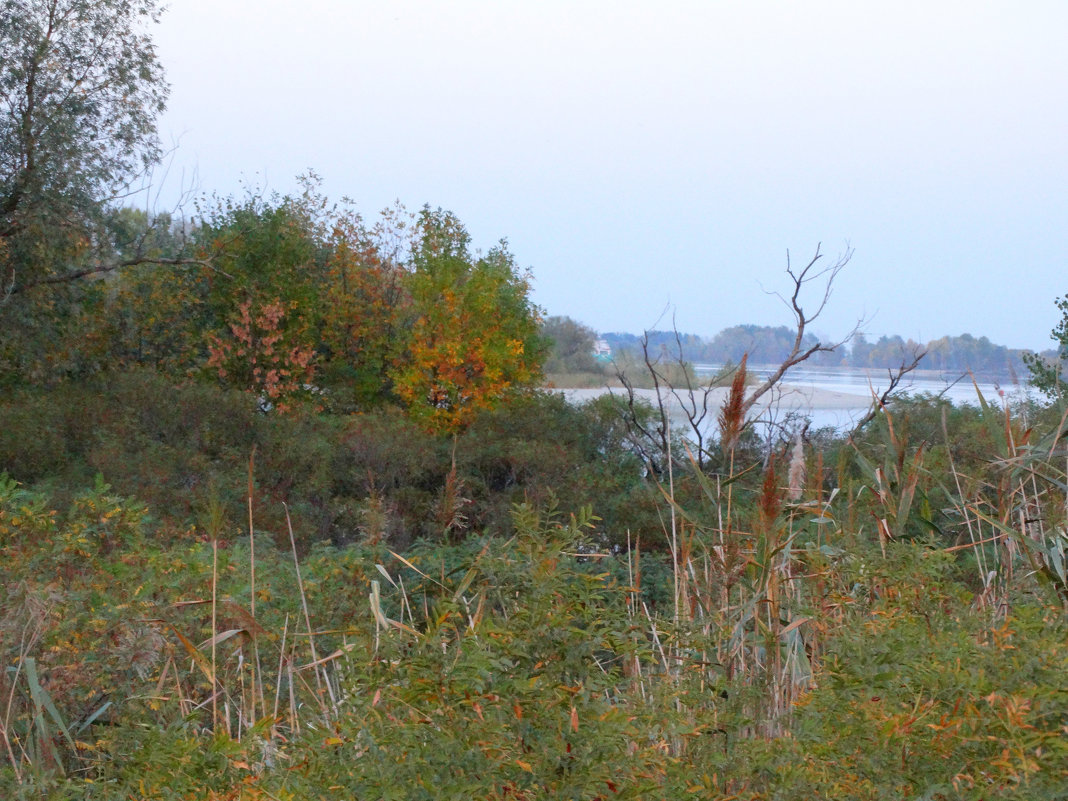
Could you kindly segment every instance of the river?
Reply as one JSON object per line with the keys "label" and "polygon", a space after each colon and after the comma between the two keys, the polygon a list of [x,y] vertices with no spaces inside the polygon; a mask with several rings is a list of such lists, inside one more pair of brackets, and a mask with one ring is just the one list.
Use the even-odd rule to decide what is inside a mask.
{"label": "river", "polygon": [[[880,394],[888,385],[889,378],[886,369],[818,368],[795,368],[788,372],[783,383],[776,392],[768,393],[756,407],[764,418],[780,421],[791,412],[808,416],[815,428],[829,427],[846,432],[869,410],[874,394]],[[915,371],[903,380],[898,391],[904,394],[922,394],[941,395],[956,405],[969,404],[978,405],[976,385],[968,375],[943,375],[933,371]],[[1022,397],[1026,389],[1006,381],[1005,385],[988,380],[978,381],[978,390],[988,402],[1000,404],[1003,400]],[[575,402],[582,402],[608,392],[621,395],[622,389],[562,389],[567,397]],[[710,396],[710,406],[714,407],[712,421],[727,395],[727,389],[715,389]],[[701,378],[713,375],[720,369],[719,365],[697,364],[695,370]],[[667,399],[675,419],[681,423],[686,420],[677,400]],[[750,371],[760,378],[766,377],[775,367],[754,366]],[[651,403],[656,400],[653,390],[636,390],[638,395]]]}

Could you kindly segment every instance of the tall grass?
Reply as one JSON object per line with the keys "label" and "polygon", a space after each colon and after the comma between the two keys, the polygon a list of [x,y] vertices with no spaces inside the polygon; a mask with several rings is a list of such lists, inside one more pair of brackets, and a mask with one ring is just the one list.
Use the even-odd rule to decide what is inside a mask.
{"label": "tall grass", "polygon": [[[0,481],[0,544],[11,572],[0,603],[0,740],[4,759],[0,785],[11,797],[102,798],[360,798],[937,797],[1049,797],[1068,780],[1062,678],[1068,663],[1066,635],[1064,422],[1040,436],[1010,410],[983,405],[979,416],[996,452],[980,473],[951,457],[947,474],[934,473],[935,443],[911,440],[905,420],[891,410],[870,442],[855,442],[835,480],[799,439],[761,464],[732,443],[723,475],[690,468],[666,476],[663,511],[670,559],[651,554],[635,539],[618,555],[593,536],[595,519],[588,509],[569,515],[525,503],[514,508],[511,540],[469,537],[394,553],[377,537],[345,549],[300,550],[287,507],[286,549],[260,531],[250,510],[246,531],[228,531],[208,506],[200,542],[165,548],[147,538],[148,513],[99,484],[59,520],[42,497]],[[936,483],[954,502],[939,518],[929,508]],[[739,431],[745,421],[726,418],[723,432]],[[249,510],[256,486],[249,460]]]}

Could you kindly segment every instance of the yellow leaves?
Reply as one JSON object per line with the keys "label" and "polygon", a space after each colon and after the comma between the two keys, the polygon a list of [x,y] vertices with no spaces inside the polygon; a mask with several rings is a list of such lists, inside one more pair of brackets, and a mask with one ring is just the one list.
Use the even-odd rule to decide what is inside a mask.
{"label": "yellow leaves", "polygon": [[479,410],[493,407],[520,386],[531,383],[541,371],[538,347],[537,309],[529,302],[529,286],[511,267],[510,255],[499,251],[484,259],[469,260],[464,250],[426,248],[408,279],[413,316],[407,350],[394,360],[392,375],[396,394],[408,405],[414,415],[434,431],[454,432],[465,427]]}

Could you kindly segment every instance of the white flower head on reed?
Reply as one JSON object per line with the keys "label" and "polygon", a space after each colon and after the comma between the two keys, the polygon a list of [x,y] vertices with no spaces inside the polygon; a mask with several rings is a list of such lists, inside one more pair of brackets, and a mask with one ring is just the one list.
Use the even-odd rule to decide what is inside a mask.
{"label": "white flower head on reed", "polygon": [[788,486],[787,497],[792,503],[800,500],[806,479],[806,468],[804,448],[800,431],[798,431],[795,438],[790,461],[788,475]]}

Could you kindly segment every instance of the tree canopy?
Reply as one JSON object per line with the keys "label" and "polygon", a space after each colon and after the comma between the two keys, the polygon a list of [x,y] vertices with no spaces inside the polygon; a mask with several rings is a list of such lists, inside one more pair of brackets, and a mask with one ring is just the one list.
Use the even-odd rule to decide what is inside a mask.
{"label": "tree canopy", "polygon": [[160,257],[148,234],[171,227],[169,218],[134,226],[118,207],[161,154],[155,125],[169,92],[147,28],[160,17],[158,0],[0,0],[0,382],[14,375],[40,381],[55,373],[77,374],[93,368],[85,363],[86,315],[101,302],[101,288],[81,279]]}
{"label": "tree canopy", "polygon": [[1,0],[0,5],[0,151],[0,238],[4,242],[5,296],[42,284],[61,281],[92,265],[93,258],[113,262],[114,253],[104,223],[109,202],[126,194],[136,177],[159,158],[160,150],[155,124],[168,96],[168,87],[145,24],[159,20],[158,0]]}
{"label": "tree canopy", "polygon": [[528,277],[519,271],[505,241],[480,257],[469,252],[469,235],[453,214],[424,208],[419,219],[420,240],[409,277],[412,302],[411,338],[405,355],[396,362],[392,375],[398,395],[418,418],[437,430],[454,431],[466,425],[477,410],[491,406],[538,379],[547,345],[538,332],[539,312],[530,299]]}
{"label": "tree canopy", "polygon": [[1030,372],[1032,385],[1051,399],[1064,398],[1068,393],[1068,384],[1064,377],[1064,363],[1068,356],[1068,294],[1056,301],[1057,308],[1063,313],[1061,319],[1051,332],[1050,337],[1056,344],[1055,354],[1050,358],[1046,358],[1046,354],[1037,354],[1029,353],[1024,355],[1024,360]]}

